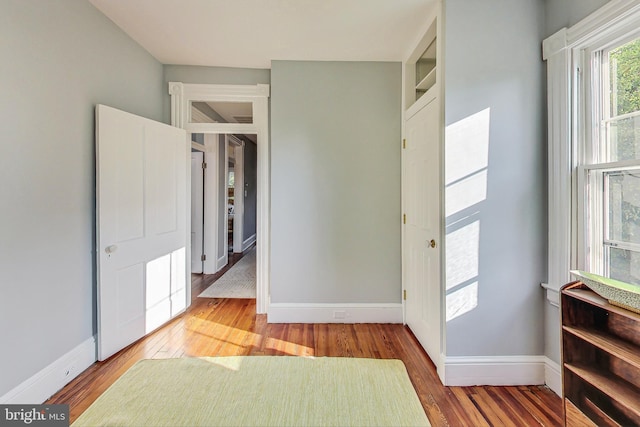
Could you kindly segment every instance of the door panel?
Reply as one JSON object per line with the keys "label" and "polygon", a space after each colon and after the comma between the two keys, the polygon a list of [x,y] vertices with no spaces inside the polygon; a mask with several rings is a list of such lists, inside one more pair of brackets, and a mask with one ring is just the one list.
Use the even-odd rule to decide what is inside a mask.
{"label": "door panel", "polygon": [[[404,172],[403,190],[406,224],[404,228],[405,288],[407,292],[406,307],[406,322],[434,362],[439,361],[441,335],[440,304],[441,288],[440,271],[440,164],[439,107],[437,101],[433,100],[413,116],[406,121],[406,148],[404,152]],[[433,239],[435,247],[430,244]]]}
{"label": "door panel", "polygon": [[188,228],[186,217],[188,182],[188,147],[185,131],[98,104],[96,111],[97,133],[96,143],[97,169],[98,329],[98,358],[103,360],[161,325],[186,307],[186,250]]}
{"label": "door panel", "polygon": [[172,135],[163,134],[164,129],[148,129],[149,136],[146,141],[147,147],[147,152],[151,158],[150,165],[152,169],[153,179],[148,183],[150,199],[148,205],[151,209],[151,217],[152,235],[158,235],[176,231],[178,226],[178,213],[177,194],[178,180],[182,178],[177,176],[178,162],[182,163],[183,157],[179,151],[183,147],[177,147],[172,140]]}

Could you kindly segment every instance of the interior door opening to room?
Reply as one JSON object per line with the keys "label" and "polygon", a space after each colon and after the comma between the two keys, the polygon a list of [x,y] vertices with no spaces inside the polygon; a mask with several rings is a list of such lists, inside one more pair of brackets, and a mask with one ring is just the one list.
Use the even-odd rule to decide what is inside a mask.
{"label": "interior door opening to room", "polygon": [[255,134],[214,134],[192,133],[191,137],[192,143],[192,152],[191,175],[192,179],[191,222],[192,273],[212,274],[218,272],[228,264],[230,255],[234,253],[242,253],[256,243],[257,171],[257,139]]}
{"label": "interior door opening to room", "polygon": [[[191,134],[204,134],[202,143],[192,142],[192,146],[200,148],[207,156],[206,145],[220,144],[220,138],[227,138],[223,135],[254,135],[256,147],[256,200],[255,204],[256,280],[256,312],[260,314],[267,312],[269,299],[270,233],[270,177],[269,104],[270,86],[264,84],[246,85],[185,84],[180,82],[169,82],[169,92],[171,99],[171,125],[187,130]],[[225,196],[221,206],[226,206],[228,193],[221,192],[215,194]],[[247,233],[245,229],[242,235],[246,241]],[[222,262],[220,256],[215,262]],[[225,256],[228,257],[228,251],[224,250]],[[222,166],[228,168],[228,162]]]}
{"label": "interior door opening to room", "polygon": [[97,262],[98,360],[104,360],[175,317],[186,309],[190,288],[186,286],[189,266],[188,225],[189,154],[185,131],[103,105],[97,105],[96,110],[96,232],[98,252]]}

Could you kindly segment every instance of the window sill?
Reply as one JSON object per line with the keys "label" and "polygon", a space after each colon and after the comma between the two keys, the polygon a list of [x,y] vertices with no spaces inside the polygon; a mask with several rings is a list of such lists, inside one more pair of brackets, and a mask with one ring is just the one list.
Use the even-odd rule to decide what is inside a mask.
{"label": "window sill", "polygon": [[541,287],[545,289],[547,301],[553,306],[559,308],[560,306],[560,294],[559,289],[554,288],[556,287],[551,286],[546,283],[541,283]]}

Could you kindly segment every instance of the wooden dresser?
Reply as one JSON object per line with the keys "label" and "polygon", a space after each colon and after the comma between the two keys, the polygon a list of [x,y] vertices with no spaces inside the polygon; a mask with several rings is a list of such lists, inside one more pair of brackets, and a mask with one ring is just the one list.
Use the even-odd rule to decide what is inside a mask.
{"label": "wooden dresser", "polygon": [[562,340],[562,366],[565,425],[570,426],[640,426],[640,315],[612,305],[578,281],[564,286],[561,292]]}

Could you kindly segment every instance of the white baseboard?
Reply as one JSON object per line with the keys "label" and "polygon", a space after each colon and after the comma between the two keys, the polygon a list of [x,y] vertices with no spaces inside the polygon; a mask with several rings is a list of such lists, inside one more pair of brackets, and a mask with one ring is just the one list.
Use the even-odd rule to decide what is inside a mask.
{"label": "white baseboard", "polygon": [[95,337],[91,337],[52,363],[5,394],[0,399],[0,404],[40,404],[44,402],[90,366],[97,360],[96,355],[96,342]]}
{"label": "white baseboard", "polygon": [[443,385],[445,384],[445,371],[446,373],[445,364],[446,358],[445,354],[441,353],[440,352],[439,358],[437,361],[433,361],[436,367],[436,369],[438,376],[440,380]]}
{"label": "white baseboard", "polygon": [[358,304],[354,303],[332,304],[300,303],[270,303],[267,312],[267,323],[403,323],[403,317],[402,304],[382,304],[370,303]]}
{"label": "white baseboard", "polygon": [[479,356],[477,357],[446,357],[444,369],[444,385],[451,386],[496,385],[539,385],[545,383],[545,356]]}
{"label": "white baseboard", "polygon": [[256,242],[256,235],[254,232],[254,234],[242,242],[242,251],[243,252],[252,245]]}
{"label": "white baseboard", "polygon": [[227,256],[223,256],[222,258],[216,260],[216,273],[220,271],[223,268],[229,263],[228,257]]}
{"label": "white baseboard", "polygon": [[559,396],[562,397],[562,378],[560,365],[547,357],[545,357],[545,384],[553,391]]}

